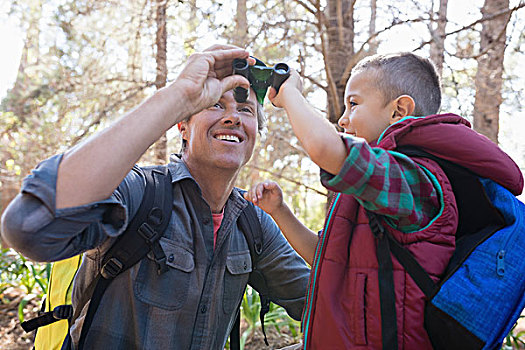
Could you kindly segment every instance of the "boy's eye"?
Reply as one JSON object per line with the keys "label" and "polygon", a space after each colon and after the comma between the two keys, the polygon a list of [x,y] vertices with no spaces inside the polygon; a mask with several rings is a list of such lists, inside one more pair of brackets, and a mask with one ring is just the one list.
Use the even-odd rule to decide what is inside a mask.
{"label": "boy's eye", "polygon": [[216,103],[211,107],[214,108],[222,108],[222,105],[218,102]]}
{"label": "boy's eye", "polygon": [[354,101],[350,101],[350,103],[349,103],[351,107],[357,106],[357,103]]}

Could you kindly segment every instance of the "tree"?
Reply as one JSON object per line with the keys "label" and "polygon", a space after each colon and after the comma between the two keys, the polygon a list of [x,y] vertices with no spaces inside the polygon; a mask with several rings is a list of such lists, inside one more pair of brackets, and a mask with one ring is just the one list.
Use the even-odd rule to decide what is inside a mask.
{"label": "tree", "polygon": [[498,143],[499,122],[499,112],[502,101],[502,80],[504,53],[506,46],[506,31],[507,25],[510,19],[509,4],[509,0],[486,0],[482,10],[483,18],[491,17],[492,19],[483,22],[483,27],[481,33],[480,48],[480,52],[477,58],[478,66],[475,79],[476,93],[476,97],[474,105],[474,128],[479,132],[486,136],[496,143]]}
{"label": "tree", "polygon": [[[157,27],[156,36],[156,71],[155,86],[157,90],[165,87],[168,73],[167,68],[167,40],[166,17],[166,13],[169,0],[156,0],[156,29]],[[164,164],[167,160],[167,137],[165,132],[158,141],[154,145],[154,155],[156,164]]]}
{"label": "tree", "polygon": [[240,47],[245,47],[247,44],[248,25],[247,24],[247,7],[246,0],[237,0],[237,4],[235,20],[236,24],[232,41],[233,44]]}
{"label": "tree", "polygon": [[437,24],[434,28],[431,21],[429,29],[432,39],[430,46],[430,58],[434,63],[439,76],[441,77],[442,75],[444,59],[444,53],[445,47],[444,47],[446,32],[447,14],[448,0],[440,0],[439,4],[439,8],[437,16]]}

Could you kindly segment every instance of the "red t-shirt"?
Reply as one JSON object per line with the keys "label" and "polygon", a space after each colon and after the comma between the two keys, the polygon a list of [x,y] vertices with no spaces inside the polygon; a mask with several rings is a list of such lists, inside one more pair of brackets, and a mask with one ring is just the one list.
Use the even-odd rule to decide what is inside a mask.
{"label": "red t-shirt", "polygon": [[217,214],[212,213],[212,216],[214,228],[214,249],[215,247],[215,246],[217,238],[217,233],[221,225],[224,215],[224,209],[221,213]]}

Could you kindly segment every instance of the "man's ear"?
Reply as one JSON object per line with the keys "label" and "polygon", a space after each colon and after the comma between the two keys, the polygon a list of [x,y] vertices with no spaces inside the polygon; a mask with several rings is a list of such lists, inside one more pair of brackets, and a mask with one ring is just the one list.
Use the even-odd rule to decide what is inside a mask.
{"label": "man's ear", "polygon": [[178,129],[182,136],[182,139],[185,140],[186,140],[186,130],[187,126],[185,121],[184,121],[177,124]]}
{"label": "man's ear", "polygon": [[415,108],[415,101],[411,96],[407,95],[400,95],[394,102],[394,112],[390,121],[390,125],[394,123],[405,117],[413,115]]}

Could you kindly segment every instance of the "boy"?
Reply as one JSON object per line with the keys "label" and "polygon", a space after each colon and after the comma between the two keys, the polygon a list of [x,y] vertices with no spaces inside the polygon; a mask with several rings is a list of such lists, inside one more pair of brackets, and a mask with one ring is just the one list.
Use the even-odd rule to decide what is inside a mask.
{"label": "boy", "polygon": [[267,182],[257,185],[246,194],[246,198],[257,204],[273,217],[291,244],[312,266],[309,288],[303,318],[304,341],[305,349],[381,349],[389,337],[399,349],[433,349],[424,327],[424,295],[397,261],[393,260],[393,275],[397,329],[383,322],[379,293],[376,241],[368,223],[366,210],[379,214],[390,234],[409,250],[436,282],[441,278],[455,247],[455,234],[458,224],[458,211],[449,180],[436,162],[426,158],[411,158],[396,151],[397,146],[410,145],[462,165],[482,177],[490,178],[517,194],[523,189],[523,178],[517,165],[491,141],[471,130],[469,122],[453,114],[436,115],[441,103],[440,83],[432,62],[411,53],[388,54],[365,58],[354,69],[345,89],[345,111],[338,123],[346,132],[342,136],[307,103],[301,94],[301,84],[295,72],[282,87],[278,96],[272,90],[269,96],[274,105],[285,108],[294,131],[312,160],[321,167],[321,180],[324,186],[338,193],[329,212],[325,228],[319,237],[300,223],[282,200],[281,191],[275,183]]}

